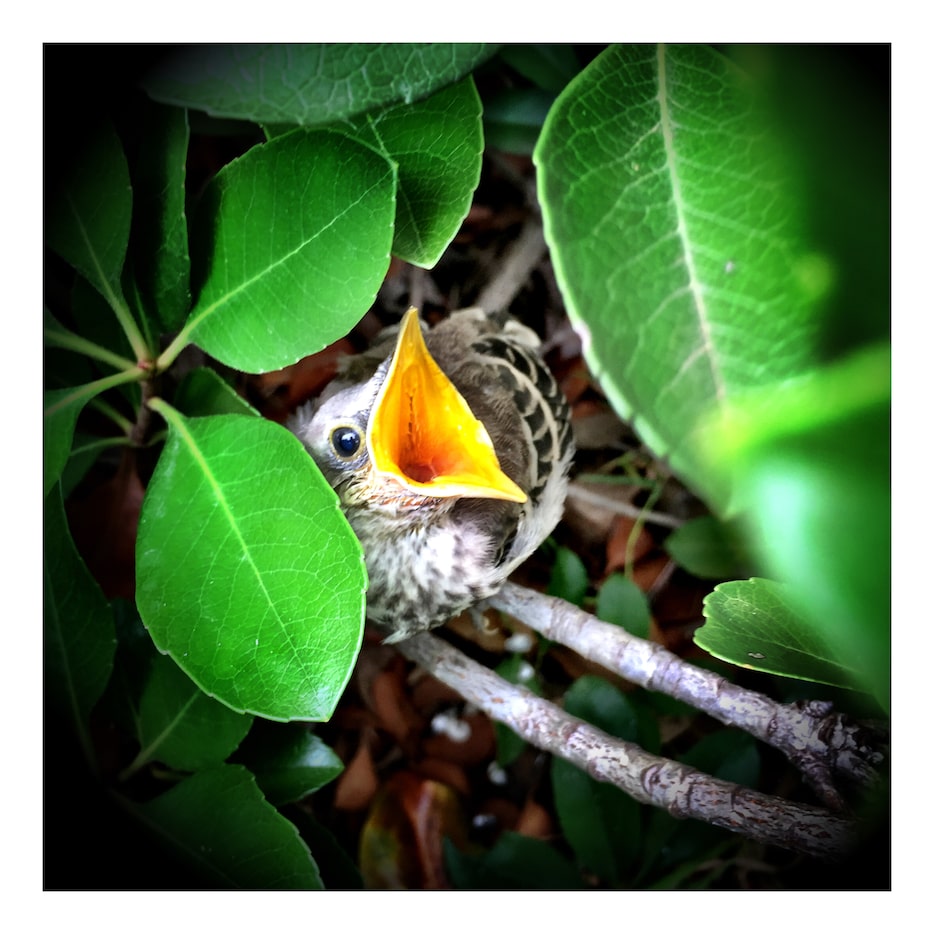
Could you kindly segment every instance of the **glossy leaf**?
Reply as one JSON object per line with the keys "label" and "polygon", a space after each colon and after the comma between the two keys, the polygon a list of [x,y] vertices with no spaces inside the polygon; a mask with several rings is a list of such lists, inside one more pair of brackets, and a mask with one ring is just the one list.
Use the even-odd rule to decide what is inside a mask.
{"label": "glossy leaf", "polygon": [[186,419],[161,402],[157,406],[170,422],[169,438],[146,493],[140,520],[137,547],[137,604],[153,639],[202,689],[235,710],[278,720],[329,718],[348,680],[362,639],[366,574],[359,543],[339,510],[336,497],[299,442],[281,426],[250,416],[231,415]]}
{"label": "glossy leaf", "polygon": [[142,749],[136,761],[158,761],[172,768],[191,771],[220,764],[235,750],[249,730],[252,718],[235,712],[209,697],[167,656],[159,655],[154,658],[140,703],[138,722],[138,738]]}
{"label": "glossy leaf", "polygon": [[145,804],[129,805],[155,833],[158,841],[178,859],[187,864],[206,888],[268,890],[321,889],[321,883],[316,865],[295,827],[265,801],[252,775],[242,766],[224,765],[197,773]]}
{"label": "glossy leaf", "polygon": [[398,187],[394,236],[392,248],[393,255],[425,268],[434,266],[459,229],[470,207],[480,176],[483,148],[480,100],[471,78],[459,83],[415,104],[402,104],[356,120],[345,130],[357,139],[381,153],[398,167]]}
{"label": "glossy leaf", "polygon": [[708,429],[711,468],[724,473],[735,490],[734,508],[747,518],[748,534],[764,572],[788,585],[788,596],[797,614],[813,631],[815,641],[829,648],[837,665],[854,672],[863,688],[871,692],[884,709],[888,704],[890,677],[891,610],[890,347],[882,343],[779,389],[753,394],[737,403]]}
{"label": "glossy leaf", "polygon": [[855,672],[848,670],[835,661],[833,651],[796,608],[787,587],[770,580],[753,578],[745,581],[733,581],[718,585],[704,600],[705,623],[695,634],[695,642],[716,657],[747,668],[845,687],[852,687],[857,680]]}
{"label": "glossy leaf", "polygon": [[267,800],[278,806],[300,800],[335,779],[344,769],[343,763],[334,751],[303,724],[266,724],[259,721],[238,751],[237,756],[253,773]]}
{"label": "glossy leaf", "polygon": [[657,456],[667,456],[691,487],[720,508],[730,492],[706,472],[700,453],[703,420],[746,389],[792,378],[814,364],[818,321],[816,307],[826,281],[812,272],[822,263],[809,252],[800,217],[801,196],[783,161],[783,148],[761,112],[742,73],[716,51],[702,46],[612,46],[595,59],[565,90],[550,113],[535,154],[546,235],[571,320],[583,336],[585,358],[619,414],[629,419]]}
{"label": "glossy leaf", "polygon": [[197,301],[186,326],[192,341],[229,366],[252,373],[278,369],[317,351],[347,333],[371,305],[388,266],[395,206],[395,173],[392,166],[375,152],[336,132],[298,130],[257,146],[216,174],[197,213],[201,238],[198,245],[207,251]]}
{"label": "glossy leaf", "polygon": [[54,716],[67,718],[89,752],[88,719],[92,708],[102,693],[109,679],[116,649],[116,639],[112,614],[107,602],[77,551],[71,537],[59,491],[55,489],[45,498],[44,521],[44,605],[45,683]]}
{"label": "glossy leaf", "polygon": [[556,93],[561,91],[580,70],[580,65],[573,46],[568,44],[541,44],[527,43],[515,45],[511,44],[503,47],[499,53],[502,60],[542,89]]}
{"label": "glossy leaf", "polygon": [[140,120],[142,131],[137,160],[132,169],[136,199],[134,211],[131,248],[133,273],[147,313],[157,319],[150,328],[156,333],[177,331],[190,310],[190,268],[185,185],[189,135],[187,115],[184,110],[147,102]]}
{"label": "glossy leaf", "polygon": [[[617,887],[622,884],[639,851],[641,840],[641,807],[636,801],[614,786],[596,781],[571,763],[557,757],[552,759],[551,776],[557,814],[563,831],[580,865]],[[586,676],[577,680],[566,694],[564,706],[568,713],[581,718],[622,739],[637,743],[639,738],[638,715],[620,691],[601,679]]]}
{"label": "glossy leaf", "polygon": [[176,408],[185,415],[189,417],[224,414],[258,414],[248,402],[241,396],[215,371],[206,367],[200,367],[186,373],[180,382],[175,394],[174,403]]}
{"label": "glossy leaf", "polygon": [[237,118],[262,123],[288,123],[308,126],[325,124],[398,103],[413,103],[459,80],[496,52],[496,46],[479,43],[321,43],[309,44],[185,46],[169,55],[143,80],[143,87],[154,99],[208,112],[216,116]]}
{"label": "glossy leaf", "polygon": [[120,278],[128,244],[132,206],[132,193],[127,165],[120,141],[110,123],[103,123],[91,129],[79,142],[77,150],[51,154],[63,167],[50,175],[51,183],[47,196],[46,243],[76,269],[113,305],[120,292]]}

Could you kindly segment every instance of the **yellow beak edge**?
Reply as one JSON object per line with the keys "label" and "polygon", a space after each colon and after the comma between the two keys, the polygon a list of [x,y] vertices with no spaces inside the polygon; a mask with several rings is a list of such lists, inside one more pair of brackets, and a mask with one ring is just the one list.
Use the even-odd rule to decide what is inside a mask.
{"label": "yellow beak edge", "polygon": [[369,423],[367,442],[373,466],[381,474],[392,478],[413,492],[436,497],[479,497],[524,502],[528,497],[502,470],[487,430],[475,416],[461,394],[431,356],[423,338],[416,308],[410,308],[403,320],[389,372],[376,400]]}

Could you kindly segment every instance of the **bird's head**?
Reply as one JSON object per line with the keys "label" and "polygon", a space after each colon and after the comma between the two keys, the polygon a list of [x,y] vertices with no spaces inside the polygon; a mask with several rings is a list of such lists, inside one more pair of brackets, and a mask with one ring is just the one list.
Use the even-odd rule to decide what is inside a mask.
{"label": "bird's head", "polygon": [[443,501],[469,497],[525,502],[526,494],[502,471],[489,434],[455,386],[434,360],[426,346],[415,309],[410,309],[404,317],[393,353],[368,381],[337,391],[318,407],[310,419],[295,430],[345,504],[398,512],[423,506],[428,500],[443,506]]}

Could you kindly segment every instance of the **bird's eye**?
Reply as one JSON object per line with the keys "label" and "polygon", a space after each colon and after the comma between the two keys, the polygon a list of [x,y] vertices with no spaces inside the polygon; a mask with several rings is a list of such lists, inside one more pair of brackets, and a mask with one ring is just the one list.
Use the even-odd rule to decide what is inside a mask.
{"label": "bird's eye", "polygon": [[330,436],[332,447],[339,457],[344,458],[352,458],[358,451],[361,444],[361,437],[360,433],[357,429],[345,426],[334,429]]}

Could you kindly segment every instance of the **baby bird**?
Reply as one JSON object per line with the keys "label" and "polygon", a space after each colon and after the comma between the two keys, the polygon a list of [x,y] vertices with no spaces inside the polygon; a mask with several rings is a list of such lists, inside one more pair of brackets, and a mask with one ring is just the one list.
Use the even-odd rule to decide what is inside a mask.
{"label": "baby bird", "polygon": [[478,308],[456,312],[424,334],[414,307],[407,312],[395,336],[390,328],[370,350],[346,359],[341,372],[318,401],[300,408],[288,423],[338,494],[344,514],[363,545],[368,573],[367,616],[387,634],[386,642],[396,642],[439,625],[496,593],[515,569],[543,542],[562,516],[573,449],[568,404],[538,353],[538,336],[510,317],[494,320]]}

